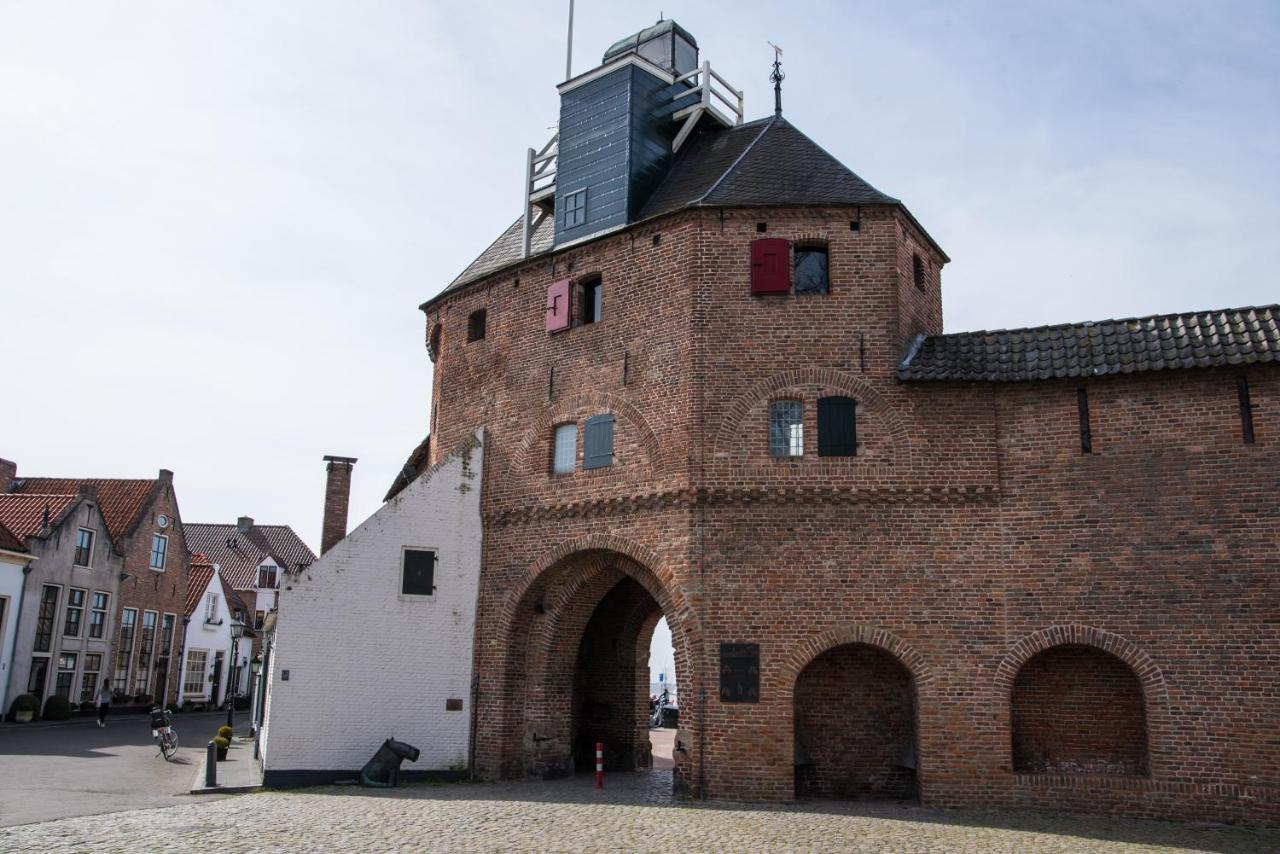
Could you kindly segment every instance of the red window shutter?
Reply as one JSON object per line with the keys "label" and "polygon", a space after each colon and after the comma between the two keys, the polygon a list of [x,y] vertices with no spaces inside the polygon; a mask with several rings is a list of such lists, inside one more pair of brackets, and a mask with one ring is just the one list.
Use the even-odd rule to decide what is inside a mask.
{"label": "red window shutter", "polygon": [[765,294],[784,294],[790,292],[790,244],[788,240],[779,238],[764,238],[753,241],[751,248],[751,291],[752,295]]}
{"label": "red window shutter", "polygon": [[569,328],[571,324],[570,297],[572,283],[570,279],[563,279],[554,282],[550,285],[547,292],[546,315],[546,332],[553,333]]}

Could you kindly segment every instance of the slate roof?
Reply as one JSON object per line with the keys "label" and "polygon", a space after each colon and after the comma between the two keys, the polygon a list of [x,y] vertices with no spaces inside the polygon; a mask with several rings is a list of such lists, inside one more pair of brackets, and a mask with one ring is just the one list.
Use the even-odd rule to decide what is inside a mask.
{"label": "slate roof", "polygon": [[11,493],[37,493],[76,496],[82,485],[91,485],[97,489],[99,506],[112,541],[118,545],[142,510],[147,506],[150,496],[158,483],[157,479],[75,478],[24,477],[16,479],[10,489]]}
{"label": "slate roof", "polygon": [[390,500],[421,474],[427,464],[431,440],[430,433],[424,439],[411,453],[402,469],[397,475],[390,488],[384,497],[384,502]]}
{"label": "slate roof", "polygon": [[1274,305],[1006,330],[967,332],[918,338],[897,371],[903,381],[972,381],[1009,382],[1280,362],[1280,305]]}
{"label": "slate roof", "polygon": [[0,494],[0,531],[4,532],[0,539],[7,544],[0,547],[26,552],[25,540],[43,535],[45,511],[47,507],[51,528],[56,528],[66,514],[78,501],[78,495],[30,493],[17,494]]}
{"label": "slate roof", "polygon": [[217,524],[185,523],[184,529],[188,550],[205,554],[211,562],[219,566],[223,579],[235,590],[255,589],[257,582],[257,569],[268,557],[284,571],[294,571],[315,561],[316,556],[288,525],[254,525],[246,532],[241,532],[235,524]]}
{"label": "slate roof", "polygon": [[[676,155],[670,170],[636,218],[636,222],[694,207],[722,207],[812,205],[903,205],[900,201],[877,190],[779,115],[729,128],[714,125],[695,133]],[[522,219],[517,219],[443,291],[423,305],[428,305],[474,281],[521,261]],[[553,250],[554,220],[548,215],[531,236],[530,258]]]}

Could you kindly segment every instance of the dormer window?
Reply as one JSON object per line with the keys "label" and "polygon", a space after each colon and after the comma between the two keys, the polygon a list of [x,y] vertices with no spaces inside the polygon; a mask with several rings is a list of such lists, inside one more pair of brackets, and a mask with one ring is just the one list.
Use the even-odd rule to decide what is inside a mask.
{"label": "dormer window", "polygon": [[483,309],[478,309],[470,314],[468,321],[467,341],[472,342],[483,340],[486,335],[487,310]]}
{"label": "dormer window", "polygon": [[564,209],[563,224],[566,229],[584,224],[586,220],[586,205],[587,189],[583,188],[565,195],[563,202]]}
{"label": "dormer window", "polygon": [[815,244],[797,244],[794,253],[794,294],[828,294],[830,290],[828,252],[826,244],[817,243]]}
{"label": "dormer window", "polygon": [[275,588],[277,585],[277,566],[269,564],[265,564],[259,567],[258,588]]}

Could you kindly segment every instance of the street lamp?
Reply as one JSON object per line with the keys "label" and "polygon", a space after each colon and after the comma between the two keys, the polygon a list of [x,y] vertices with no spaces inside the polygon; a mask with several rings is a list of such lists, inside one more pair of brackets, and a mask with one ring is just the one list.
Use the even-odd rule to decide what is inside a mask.
{"label": "street lamp", "polygon": [[230,674],[230,682],[228,689],[227,727],[233,727],[234,704],[238,679],[238,644],[246,625],[238,619],[233,618],[230,623],[230,631],[232,642],[232,648]]}

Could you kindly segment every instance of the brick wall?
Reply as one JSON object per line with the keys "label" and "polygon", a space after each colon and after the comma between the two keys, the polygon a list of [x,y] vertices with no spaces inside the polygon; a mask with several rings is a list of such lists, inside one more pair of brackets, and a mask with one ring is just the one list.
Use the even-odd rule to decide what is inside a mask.
{"label": "brick wall", "polygon": [[[550,720],[547,687],[596,678],[577,671],[577,653],[593,611],[624,578],[643,586],[672,625],[682,705],[677,779],[714,797],[785,801],[795,795],[795,691],[800,672],[827,649],[858,642],[890,654],[911,673],[917,694],[919,796],[932,805],[1099,809],[1137,815],[1273,820],[1280,816],[1280,755],[1266,732],[1276,707],[1280,630],[1265,616],[1280,599],[1275,563],[1280,382],[1273,366],[1246,369],[1256,405],[1257,445],[1242,445],[1232,370],[1201,370],[1089,379],[1095,453],[1080,454],[1075,381],[1010,384],[900,384],[894,371],[913,335],[941,328],[940,257],[896,209],[691,210],[498,273],[427,308],[427,327],[443,330],[433,383],[433,448],[448,448],[482,424],[489,434],[477,643],[477,764],[483,774],[565,774],[572,766],[573,722]],[[1010,696],[1020,667],[1037,652],[1066,643],[1101,648],[1129,666],[1143,688],[1151,775],[1025,774],[1013,770]],[[760,236],[827,241],[833,285],[829,296],[749,296],[749,243]],[[608,411],[617,417],[615,466],[566,476],[549,474],[552,426]],[[543,327],[546,287],[557,278],[603,275],[602,321],[549,337]],[[717,700],[718,648],[724,642],[761,644],[761,703],[728,705]],[[858,400],[858,455],[817,458],[816,401],[832,393]],[[767,451],[767,403],[783,397],[805,402],[805,458],[776,460]],[[466,318],[479,307],[489,312],[486,339],[466,343]],[[912,279],[912,254],[927,255],[924,291]]]}
{"label": "brick wall", "polygon": [[[264,726],[264,780],[272,786],[353,776],[388,736],[412,744],[422,752],[417,763],[405,763],[404,772],[433,771],[466,766],[469,756],[472,644],[481,540],[479,523],[480,485],[485,453],[477,442],[456,447],[435,469],[418,478],[302,573],[284,575]],[[403,547],[436,548],[435,594],[430,597],[403,596],[400,591]],[[449,699],[461,700],[461,710],[446,710]]]}

